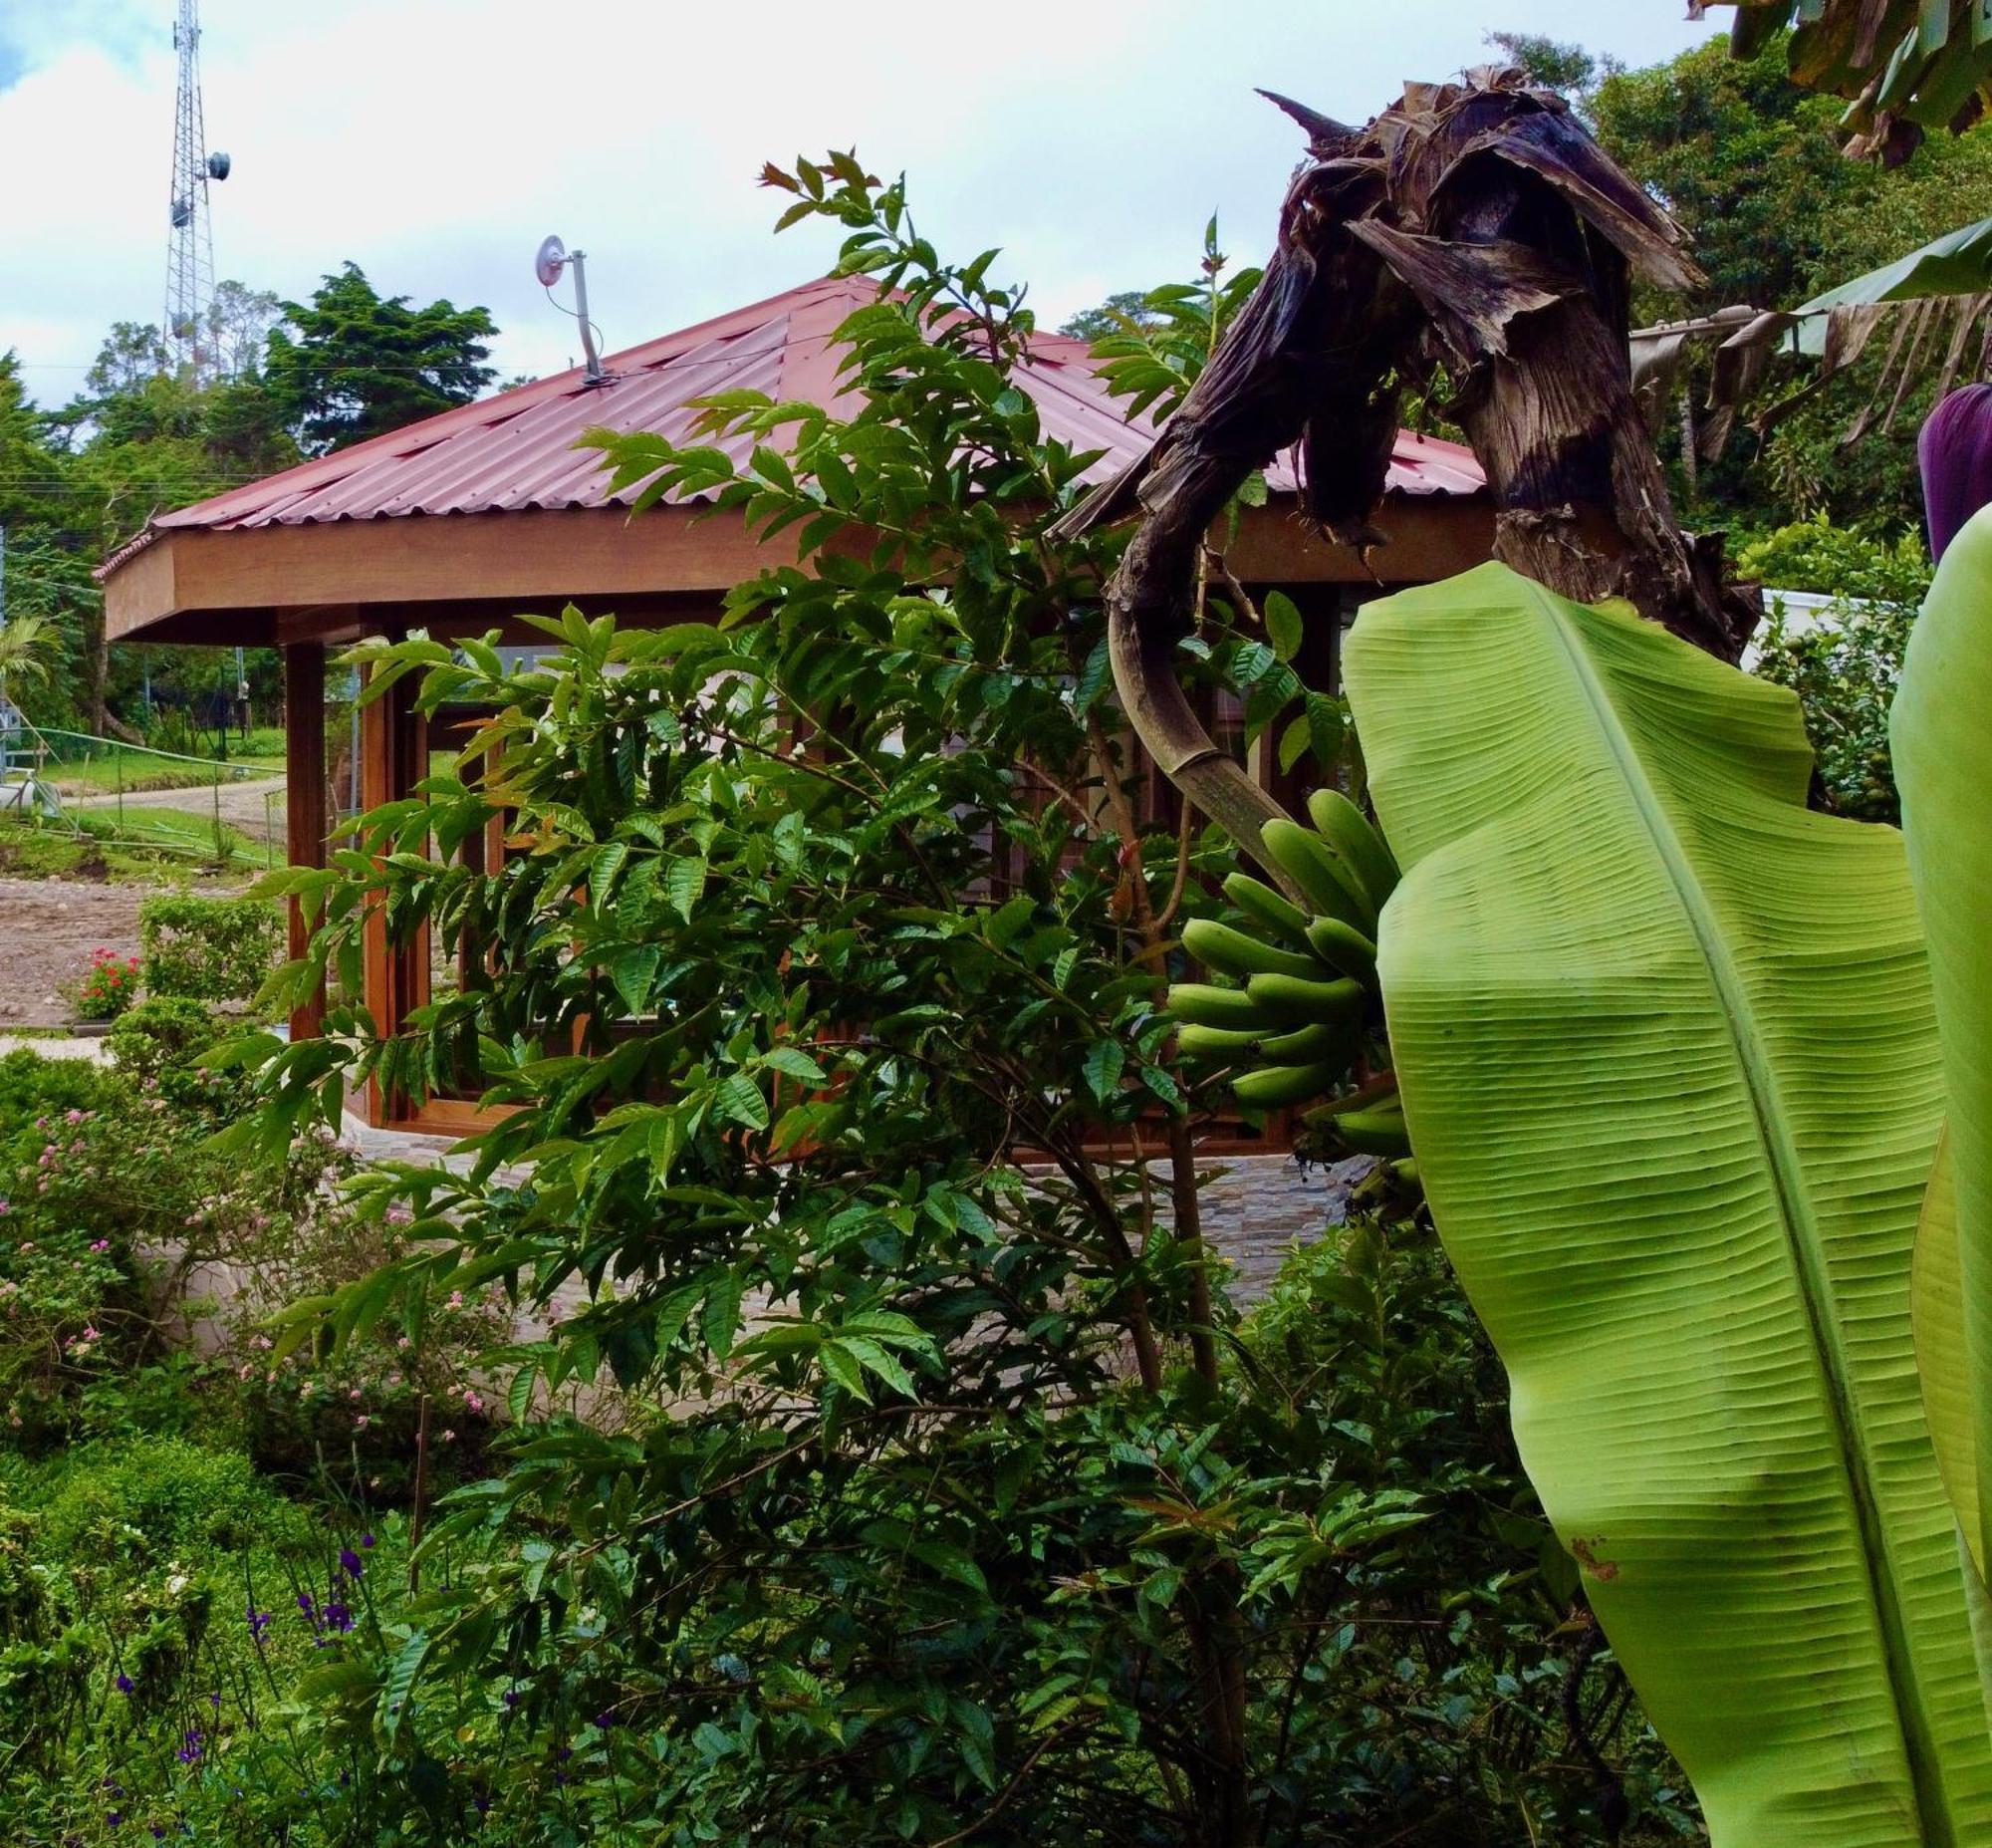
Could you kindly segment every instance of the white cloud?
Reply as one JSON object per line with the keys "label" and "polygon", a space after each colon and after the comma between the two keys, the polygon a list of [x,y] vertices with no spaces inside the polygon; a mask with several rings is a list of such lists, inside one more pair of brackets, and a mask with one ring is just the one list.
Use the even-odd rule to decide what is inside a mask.
{"label": "white cloud", "polygon": [[[1009,274],[1032,280],[1051,321],[1111,291],[1189,271],[1206,215],[1220,210],[1227,250],[1242,263],[1262,257],[1296,137],[1250,91],[1254,83],[1291,90],[1326,111],[1360,119],[1387,102],[1402,76],[1442,76],[1481,56],[1480,33],[1453,0],[1035,0],[1002,13],[926,0],[872,0],[862,10],[778,0],[726,7],[671,0],[205,0],[202,55],[208,142],[233,154],[234,174],[213,192],[217,273],[297,296],[350,256],[384,290],[489,305],[505,332],[495,357],[506,373],[552,371],[576,356],[573,334],[530,279],[530,253],[549,229],[590,251],[591,306],[615,349],[791,284],[829,266],[836,238],[820,225],[769,238],[775,203],[752,184],[762,159],[854,143],[873,166],[908,169],[916,214],[944,249],[1004,245]],[[173,80],[169,0],[0,0],[0,82],[13,60],[25,71],[0,97],[0,169],[11,174],[0,266],[0,349],[16,346],[43,400],[66,397],[113,320],[157,320],[164,265]],[[1661,56],[1709,32],[1670,21],[1655,0],[1506,0],[1495,23],[1576,38],[1636,61]]]}

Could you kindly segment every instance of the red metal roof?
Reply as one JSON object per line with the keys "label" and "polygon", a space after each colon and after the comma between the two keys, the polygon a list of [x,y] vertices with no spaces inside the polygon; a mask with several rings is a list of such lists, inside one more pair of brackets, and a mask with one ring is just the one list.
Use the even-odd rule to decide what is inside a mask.
{"label": "red metal roof", "polygon": [[[690,400],[721,390],[754,390],[778,399],[828,402],[836,396],[838,360],[830,336],[855,307],[875,298],[874,285],[861,278],[826,278],[613,356],[605,362],[608,382],[589,387],[579,369],[482,399],[164,515],[106,565],[114,566],[160,530],[238,528],[393,517],[592,507],[630,502],[638,487],[612,496],[600,453],[574,444],[591,427],[650,431],[687,441],[698,413]],[[1155,432],[1145,419],[1131,422],[1094,375],[1086,342],[1048,335],[1033,342],[1031,363],[1018,383],[1036,400],[1044,433],[1081,451],[1103,451],[1084,478],[1104,481],[1142,452]],[[1388,469],[1388,489],[1407,494],[1469,494],[1484,488],[1484,477],[1469,448],[1402,432]],[[1295,477],[1284,459],[1268,472],[1274,492],[1294,492]]]}

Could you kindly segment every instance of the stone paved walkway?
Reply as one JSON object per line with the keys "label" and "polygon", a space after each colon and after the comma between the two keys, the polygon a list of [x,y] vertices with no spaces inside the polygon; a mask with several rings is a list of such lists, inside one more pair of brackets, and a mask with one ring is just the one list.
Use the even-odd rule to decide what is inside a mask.
{"label": "stone paved walkway", "polygon": [[[1232,1294],[1239,1303],[1263,1296],[1293,1246],[1315,1240],[1345,1216],[1350,1188],[1369,1168],[1369,1159],[1305,1171],[1287,1156],[1245,1155],[1209,1159],[1201,1198],[1206,1239],[1232,1268]],[[347,1139],[370,1161],[435,1162],[445,1160],[450,1139],[373,1128],[350,1116],[346,1128]]]}

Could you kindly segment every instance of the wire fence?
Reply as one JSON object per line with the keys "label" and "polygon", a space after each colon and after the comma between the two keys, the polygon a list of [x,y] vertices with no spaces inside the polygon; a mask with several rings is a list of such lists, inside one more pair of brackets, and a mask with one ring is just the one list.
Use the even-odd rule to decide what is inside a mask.
{"label": "wire fence", "polygon": [[78,840],[188,859],[226,869],[270,870],[284,860],[285,787],[281,769],[273,764],[193,755],[54,728],[38,728],[17,714],[0,732],[0,812]]}

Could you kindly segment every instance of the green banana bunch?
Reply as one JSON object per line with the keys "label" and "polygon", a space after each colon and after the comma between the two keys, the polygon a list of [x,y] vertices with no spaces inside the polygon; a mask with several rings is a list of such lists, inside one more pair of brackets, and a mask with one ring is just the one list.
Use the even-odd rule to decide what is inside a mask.
{"label": "green banana bunch", "polygon": [[1319,790],[1308,801],[1311,828],[1286,818],[1267,824],[1261,834],[1267,851],[1305,899],[1305,908],[1246,872],[1232,874],[1222,887],[1240,922],[1192,921],[1182,930],[1183,947],[1208,969],[1236,984],[1178,983],[1170,988],[1166,1005],[1179,1023],[1178,1047],[1188,1059],[1228,1068],[1232,1093],[1250,1110],[1272,1110],[1330,1099],[1304,1120],[1339,1148],[1389,1157],[1409,1171],[1409,1145],[1393,1086],[1357,1082],[1382,1029],[1375,940],[1378,915],[1397,882],[1397,869],[1380,835],[1357,806],[1337,790]]}

